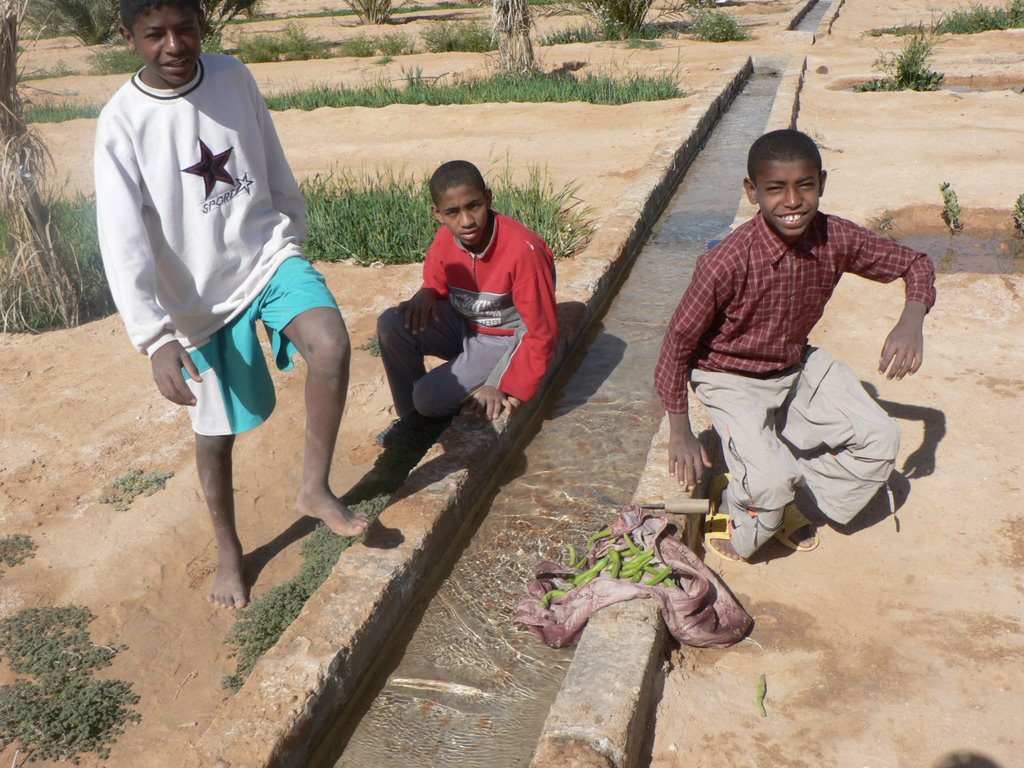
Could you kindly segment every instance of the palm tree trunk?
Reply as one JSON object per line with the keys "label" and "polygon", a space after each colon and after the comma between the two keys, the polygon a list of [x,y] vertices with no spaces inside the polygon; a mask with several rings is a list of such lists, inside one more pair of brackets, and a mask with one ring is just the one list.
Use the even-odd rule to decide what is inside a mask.
{"label": "palm tree trunk", "polygon": [[522,73],[533,71],[537,67],[530,38],[531,22],[529,7],[526,0],[494,0],[493,11],[493,33],[499,47],[499,56],[501,67],[507,72]]}

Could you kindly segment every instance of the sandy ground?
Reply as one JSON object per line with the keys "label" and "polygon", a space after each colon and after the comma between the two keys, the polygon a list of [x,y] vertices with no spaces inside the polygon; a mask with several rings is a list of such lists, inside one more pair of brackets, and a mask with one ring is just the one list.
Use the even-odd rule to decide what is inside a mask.
{"label": "sandy ground", "polygon": [[[820,551],[752,566],[724,565],[722,574],[757,620],[753,644],[723,652],[675,654],[659,706],[652,760],[656,766],[937,766],[947,754],[970,749],[1003,768],[1014,766],[1023,747],[1012,717],[1021,708],[1024,534],[1016,469],[1022,425],[1017,415],[1024,369],[1019,326],[1024,308],[1024,278],[1005,275],[944,275],[939,280],[939,303],[928,320],[926,366],[915,378],[894,385],[873,373],[879,347],[901,304],[898,286],[845,282],[815,337],[872,383],[904,429],[904,471],[909,479],[898,536],[891,518],[845,533],[825,528]],[[0,532],[29,534],[39,547],[36,556],[0,576],[0,616],[31,606],[85,604],[98,616],[90,628],[94,641],[127,645],[105,673],[132,682],[143,718],[118,740],[107,766],[167,766],[203,732],[226,693],[219,681],[235,667],[223,639],[234,619],[204,602],[215,554],[192,460],[187,416],[158,396],[145,361],[130,348],[117,316],[76,328],[34,336],[1,336]],[[779,32],[794,3],[734,3],[754,34],[749,42],[715,45],[680,39],[651,52],[604,44],[543,49],[546,67],[583,60],[586,71],[670,71],[690,93],[717,87],[725,70],[747,56],[807,53],[808,71],[797,125],[820,141],[830,178],[823,209],[867,223],[889,215],[907,231],[940,227],[938,183],[950,180],[967,212],[1010,236],[1009,212],[1024,174],[1021,95],[1008,87],[1024,83],[1020,33],[991,33],[941,42],[934,68],[999,90],[855,95],[848,83],[869,78],[885,39],[862,37],[864,29],[914,22],[960,3],[846,1],[831,36],[808,47]],[[493,175],[543,169],[556,187],[571,183],[599,226],[658,143],[668,138],[688,106],[684,100],[622,107],[503,105],[438,108],[398,107],[275,114],[275,120],[296,175],[393,167],[420,175],[455,155],[474,160]],[[235,482],[241,538],[252,557],[256,596],[295,573],[304,526],[294,511],[303,416],[301,370],[277,376],[279,406],[270,424],[238,439]],[[364,475],[378,454],[371,437],[393,417],[379,360],[355,350],[349,400],[334,467],[334,488],[342,493]],[[267,92],[313,81],[359,83],[419,66],[427,76],[469,76],[494,66],[485,54],[414,55],[383,66],[354,59],[255,65],[252,69]],[[357,346],[371,337],[376,314],[418,287],[417,267],[368,269],[342,264],[323,267]],[[41,127],[55,158],[57,181],[69,191],[90,191],[94,121],[81,120]],[[175,472],[166,490],[118,511],[98,500],[109,483],[132,467]],[[37,81],[37,97],[102,101],[126,78],[80,75]],[[35,64],[85,71],[83,52],[68,41],[44,41]],[[769,678],[768,719],[758,718],[753,694],[759,673]],[[573,264],[560,265],[560,286],[572,285]],[[0,764],[10,764],[15,750],[0,751]],[[297,3],[277,2],[283,17]],[[0,663],[0,684],[13,679]]]}

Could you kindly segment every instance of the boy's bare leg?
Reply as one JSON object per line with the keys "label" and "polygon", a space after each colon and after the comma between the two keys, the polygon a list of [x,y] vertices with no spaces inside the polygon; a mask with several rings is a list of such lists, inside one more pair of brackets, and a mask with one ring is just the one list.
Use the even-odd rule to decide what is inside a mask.
{"label": "boy's bare leg", "polygon": [[230,610],[245,607],[249,601],[249,591],[243,577],[243,550],[236,531],[234,500],[232,484],[232,450],[235,436],[207,436],[196,434],[196,462],[200,481],[213,525],[218,550],[218,564],[213,586],[208,595],[208,600]]}
{"label": "boy's bare leg", "polygon": [[341,315],[336,309],[321,307],[308,310],[295,318],[284,328],[285,335],[294,342],[308,367],[305,385],[306,417],[305,451],[303,469],[303,480],[298,499],[298,507],[302,513],[319,518],[337,534],[345,536],[356,536],[365,532],[369,522],[365,516],[352,513],[332,491],[329,484],[329,474],[347,394],[351,350],[348,335]]}

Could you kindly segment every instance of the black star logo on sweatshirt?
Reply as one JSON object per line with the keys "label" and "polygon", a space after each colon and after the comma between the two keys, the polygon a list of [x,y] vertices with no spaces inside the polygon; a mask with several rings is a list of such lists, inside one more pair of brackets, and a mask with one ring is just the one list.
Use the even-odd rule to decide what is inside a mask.
{"label": "black star logo on sweatshirt", "polygon": [[235,185],[235,180],[225,167],[232,153],[232,148],[214,155],[200,138],[199,143],[201,154],[201,160],[194,165],[181,170],[182,172],[196,175],[202,177],[205,185],[205,195],[208,199],[217,181]]}

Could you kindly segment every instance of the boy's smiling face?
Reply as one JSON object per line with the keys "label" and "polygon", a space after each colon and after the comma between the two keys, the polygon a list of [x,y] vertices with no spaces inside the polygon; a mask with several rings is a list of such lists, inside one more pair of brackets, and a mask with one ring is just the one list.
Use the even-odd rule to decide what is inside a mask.
{"label": "boy's smiling face", "polygon": [[792,246],[800,239],[815,217],[825,185],[826,172],[807,159],[781,161],[768,161],[756,170],[756,179],[744,179],[744,187],[749,201],[758,206],[764,219],[786,244]]}
{"label": "boy's smiling face", "polygon": [[201,50],[201,40],[205,24],[202,15],[193,8],[173,5],[160,5],[136,16],[130,28],[121,27],[121,33],[130,50],[138,52],[145,67],[140,76],[143,83],[153,88],[168,89],[180,87],[188,83],[195,75]]}
{"label": "boy's smiling face", "polygon": [[444,226],[471,251],[478,252],[486,246],[490,240],[492,229],[490,211],[492,200],[492,191],[468,184],[463,184],[446,189],[440,193],[431,210],[438,222]]}

